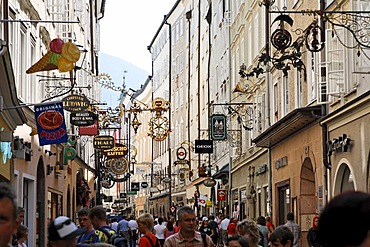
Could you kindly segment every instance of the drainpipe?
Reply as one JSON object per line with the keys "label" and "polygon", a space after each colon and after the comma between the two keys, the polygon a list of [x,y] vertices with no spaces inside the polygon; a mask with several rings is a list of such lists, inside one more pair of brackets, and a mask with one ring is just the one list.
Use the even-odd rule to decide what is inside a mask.
{"label": "drainpipe", "polygon": [[[330,185],[331,187],[330,180],[331,176],[330,175],[330,171],[331,165],[329,157],[327,155],[328,150],[327,149],[327,144],[329,133],[328,134],[328,129],[326,124],[324,124],[320,127],[322,127],[322,137],[323,153],[324,173],[324,191],[325,199],[324,201],[326,204],[331,196]],[[326,116],[327,112],[327,106],[328,105],[324,104],[321,107],[321,116]],[[326,7],[326,5],[325,0],[320,0],[320,11],[324,11]],[[320,26],[324,32],[322,33],[326,33],[325,28],[325,23],[322,17],[320,20]],[[325,42],[325,35],[324,35],[320,38],[322,38],[321,42]],[[325,54],[325,52],[322,53]]]}
{"label": "drainpipe", "polygon": [[[200,98],[201,88],[200,69],[201,63],[200,65],[201,57],[200,47],[201,43],[201,0],[199,0],[198,3],[198,21],[199,19],[198,28],[198,62],[197,60],[198,68],[197,74],[198,78],[198,99],[197,97],[198,105],[198,140],[202,139],[201,138],[201,121],[200,116],[201,112],[200,108],[201,108],[200,102],[201,104]],[[201,166],[201,154],[198,154],[198,173]]]}
{"label": "drainpipe", "polygon": [[[265,77],[266,89],[265,99],[266,103],[265,109],[266,113],[266,121],[265,126],[267,130],[271,125],[270,114],[270,85],[271,81],[270,76],[270,66],[268,62],[266,65],[266,73]],[[271,147],[268,147],[268,197],[269,201],[268,210],[271,217],[271,219],[273,215],[272,208],[272,191],[273,187],[272,182],[272,160]],[[269,11],[270,9],[270,5],[269,1],[266,1],[265,10],[265,43],[266,47],[265,47],[267,56],[270,56],[270,15]]]}
{"label": "drainpipe", "polygon": [[[169,102],[171,102],[172,86],[171,88],[172,66],[172,31],[171,24],[167,22],[167,20],[166,19],[165,23],[169,28]],[[169,135],[168,140],[168,156],[169,154],[168,160],[169,164],[168,165],[168,177],[170,182],[169,187],[169,205],[168,212],[170,212],[170,209],[172,205],[172,181],[171,176],[172,172],[171,165],[172,167],[171,150],[171,140]],[[168,119],[169,121],[169,128],[171,128],[171,109],[170,107]],[[167,15],[165,18],[167,19]]]}
{"label": "drainpipe", "polygon": [[[188,142],[191,142],[190,122],[191,110],[191,99],[190,95],[191,85],[191,69],[190,65],[191,61],[191,24],[192,12],[190,9],[186,14],[186,18],[188,21],[188,93],[187,97],[188,103],[188,116],[187,121],[188,129],[187,133],[188,139],[187,137]],[[188,148],[190,167],[188,168],[191,168],[191,147],[188,143]]]}
{"label": "drainpipe", "polygon": [[[225,209],[227,210],[226,215],[231,215],[228,217],[233,217],[231,216],[232,210],[232,175],[231,171],[233,166],[233,157],[231,156],[232,152],[232,148],[230,144],[229,146],[229,164],[228,183],[228,197],[229,205],[230,206]],[[232,76],[232,68],[231,64],[232,64],[231,52],[231,16],[230,18],[231,12],[231,1],[228,1],[228,9],[230,20],[227,20],[230,22],[229,24],[228,35],[229,43],[228,47],[229,51],[229,77],[229,103],[231,103],[232,97],[232,84],[231,80]]]}

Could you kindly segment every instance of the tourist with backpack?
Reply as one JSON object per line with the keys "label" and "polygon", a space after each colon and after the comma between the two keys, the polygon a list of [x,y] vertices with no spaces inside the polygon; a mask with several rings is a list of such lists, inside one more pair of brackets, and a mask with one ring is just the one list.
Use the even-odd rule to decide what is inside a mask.
{"label": "tourist with backpack", "polygon": [[113,245],[117,247],[127,247],[127,241],[122,236],[118,234],[106,224],[106,210],[101,206],[95,206],[95,207],[91,209],[89,213],[89,217],[93,226],[95,230],[94,234],[97,238],[96,242],[105,243],[107,243]]}
{"label": "tourist with backpack", "polygon": [[158,239],[152,232],[152,231],[154,224],[154,219],[152,215],[148,213],[143,213],[145,214],[141,214],[137,219],[138,228],[137,226],[137,228],[140,233],[143,234],[139,240],[138,247],[161,247],[160,243]]}

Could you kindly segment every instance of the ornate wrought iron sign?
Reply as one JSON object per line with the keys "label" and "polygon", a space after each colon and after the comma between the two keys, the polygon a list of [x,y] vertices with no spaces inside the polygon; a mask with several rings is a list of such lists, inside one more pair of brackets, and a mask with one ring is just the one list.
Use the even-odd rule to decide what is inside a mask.
{"label": "ornate wrought iron sign", "polygon": [[215,114],[213,115],[212,115],[210,120],[211,122],[211,136],[212,140],[218,140],[216,141],[226,140],[227,136],[227,129],[226,116],[221,114]]}
{"label": "ornate wrought iron sign", "polygon": [[112,149],[114,146],[114,137],[110,136],[95,136],[93,142],[94,148],[97,149],[105,150],[108,149]]}

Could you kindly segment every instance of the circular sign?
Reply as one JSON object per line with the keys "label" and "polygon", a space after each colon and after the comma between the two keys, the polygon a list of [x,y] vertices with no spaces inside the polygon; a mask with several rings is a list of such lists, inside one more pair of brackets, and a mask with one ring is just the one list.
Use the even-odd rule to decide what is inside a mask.
{"label": "circular sign", "polygon": [[147,188],[148,187],[148,183],[146,182],[141,182],[141,187],[143,188]]}
{"label": "circular sign", "polygon": [[170,209],[170,210],[173,214],[174,212],[175,214],[176,208],[175,206],[171,206]]}
{"label": "circular sign", "polygon": [[61,113],[57,111],[53,110],[48,110],[50,111],[46,111],[40,114],[37,119],[39,125],[44,129],[49,130],[53,130],[59,127],[63,124],[63,117]]}
{"label": "circular sign", "polygon": [[177,150],[177,158],[180,160],[184,160],[186,158],[187,154],[186,149],[183,147],[179,147]]}
{"label": "circular sign", "polygon": [[90,106],[90,102],[85,96],[81,95],[69,95],[62,99],[63,105],[63,109],[64,109],[71,112],[80,112],[85,110]]}
{"label": "circular sign", "polygon": [[110,168],[113,173],[117,175],[121,175],[125,173],[128,169],[128,163],[127,159],[123,158],[118,160],[117,160],[113,162],[112,163]]}
{"label": "circular sign", "polygon": [[204,183],[204,186],[208,187],[212,187],[215,186],[216,182],[213,178],[206,178],[208,179],[204,180],[203,185]]}

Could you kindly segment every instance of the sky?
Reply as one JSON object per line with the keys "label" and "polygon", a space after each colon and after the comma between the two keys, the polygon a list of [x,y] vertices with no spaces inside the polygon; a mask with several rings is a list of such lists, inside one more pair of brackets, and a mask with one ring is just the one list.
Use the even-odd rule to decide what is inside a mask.
{"label": "sky", "polygon": [[104,17],[100,22],[100,31],[101,35],[100,48],[100,52],[119,57],[150,73],[151,71],[151,57],[147,47],[151,42],[162,22],[164,17],[172,8],[177,0],[106,0],[105,13]]}

